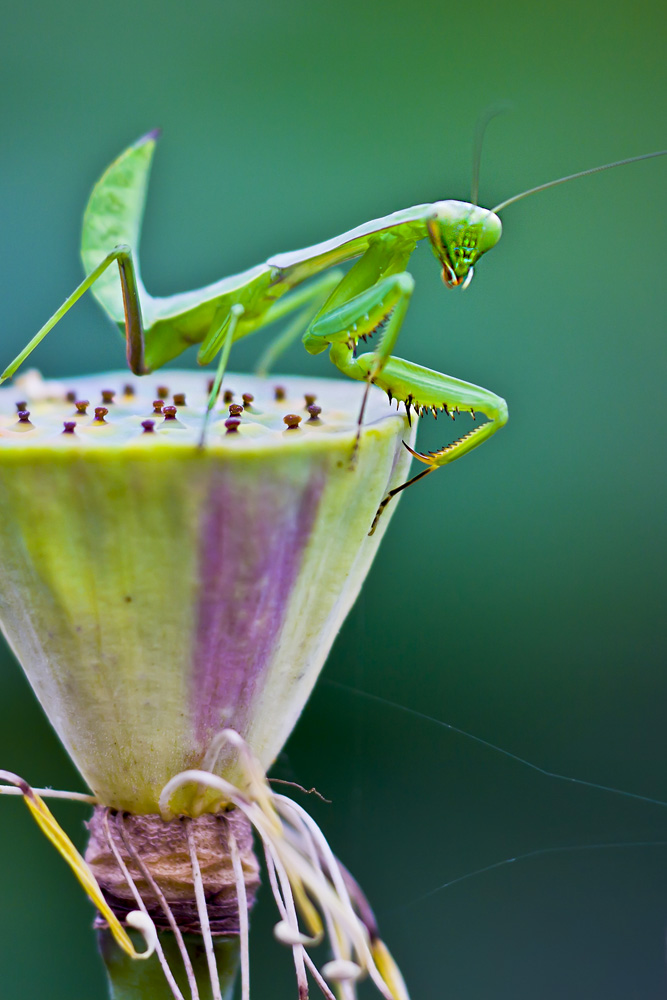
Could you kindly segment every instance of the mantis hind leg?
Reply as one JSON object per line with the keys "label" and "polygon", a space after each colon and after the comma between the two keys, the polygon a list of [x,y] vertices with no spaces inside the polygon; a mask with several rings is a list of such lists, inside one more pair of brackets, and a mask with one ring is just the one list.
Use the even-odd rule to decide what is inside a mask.
{"label": "mantis hind leg", "polygon": [[148,373],[144,363],[144,335],[137,279],[130,247],[126,245],[119,245],[92,271],[42,327],[19,354],[5,369],[0,376],[0,383],[13,376],[20,366],[50,331],[78,300],[98,279],[115,260],[118,264],[124,307],[128,365],[133,373],[139,375]]}

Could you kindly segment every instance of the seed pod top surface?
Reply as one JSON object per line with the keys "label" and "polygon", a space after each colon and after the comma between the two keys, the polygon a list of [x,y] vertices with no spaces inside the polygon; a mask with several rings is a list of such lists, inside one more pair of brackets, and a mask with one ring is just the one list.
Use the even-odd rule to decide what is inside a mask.
{"label": "seed pod top surface", "polygon": [[[383,495],[406,478],[409,457],[401,442],[412,432],[380,392],[372,389],[356,461],[351,461],[363,386],[335,380],[281,378],[274,381],[230,374],[200,447],[208,378],[198,373],[173,371],[136,379],[119,372],[49,384],[33,374],[0,394],[0,623],[57,732],[100,802],[134,812],[154,812],[161,787],[176,773],[202,764],[213,737],[227,726],[244,736],[265,768],[270,765],[296,722],[339,628],[361,586],[390,516],[384,516],[374,537],[366,536]],[[227,752],[213,768],[233,780],[236,760]]]}

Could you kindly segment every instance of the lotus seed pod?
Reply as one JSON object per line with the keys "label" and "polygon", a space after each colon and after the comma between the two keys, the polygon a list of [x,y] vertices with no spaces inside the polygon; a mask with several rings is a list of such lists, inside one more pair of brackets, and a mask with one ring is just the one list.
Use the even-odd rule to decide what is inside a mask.
{"label": "lotus seed pod", "polygon": [[[154,377],[128,379],[126,371],[50,384],[31,373],[19,387],[0,389],[0,620],[4,632],[60,738],[100,803],[137,814],[157,812],[160,790],[178,772],[202,766],[214,736],[227,727],[242,735],[265,770],[278,754],[304,706],[333,641],[363,582],[395,504],[391,505],[372,538],[367,535],[381,499],[406,478],[412,430],[378,390],[371,390],[356,461],[352,462],[357,419],[365,386],[342,381],[281,377],[278,387],[269,380],[229,374],[201,446],[207,376],[174,370]],[[208,769],[234,783],[239,765],[229,747]],[[206,798],[183,789],[172,801],[175,813],[206,809]]]}

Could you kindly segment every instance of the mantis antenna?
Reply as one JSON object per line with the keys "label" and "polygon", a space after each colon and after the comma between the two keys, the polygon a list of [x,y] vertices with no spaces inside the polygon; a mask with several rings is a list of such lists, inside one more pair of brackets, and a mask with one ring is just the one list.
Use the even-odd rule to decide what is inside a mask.
{"label": "mantis antenna", "polygon": [[559,178],[524,191],[496,205],[491,211],[496,214],[510,205],[524,198],[536,193],[566,182],[595,173],[620,166],[665,155],[667,155],[667,150],[662,150],[601,165]]}
{"label": "mantis antenna", "polygon": [[481,159],[483,142],[486,130],[492,120],[503,113],[512,109],[513,105],[504,101],[492,105],[483,112],[478,119],[475,128],[473,151],[471,201],[472,205],[478,205],[479,193],[479,183]]}

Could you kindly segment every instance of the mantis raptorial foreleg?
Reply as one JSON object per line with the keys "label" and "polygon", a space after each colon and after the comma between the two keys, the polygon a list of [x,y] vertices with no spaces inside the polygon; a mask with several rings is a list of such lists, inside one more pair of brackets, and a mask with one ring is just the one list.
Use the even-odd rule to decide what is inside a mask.
{"label": "mantis raptorial foreleg", "polygon": [[[404,403],[409,420],[412,408],[419,416],[428,411],[443,411],[454,418],[461,411],[470,413],[474,420],[479,412],[487,417],[486,421],[456,441],[433,453],[421,454],[409,448],[413,456],[429,467],[406,483],[390,492],[381,504],[371,529],[372,533],[384,508],[397,493],[436,469],[461,457],[486,440],[507,422],[507,405],[503,399],[483,388],[420,366],[393,356],[392,352],[398,339],[414,288],[414,279],[403,267],[413,248],[411,244],[392,235],[383,237],[373,244],[332,294],[304,336],[304,344],[309,353],[317,353],[329,347],[331,360],[345,375],[367,383],[359,420],[361,426],[368,389],[372,383],[387,392],[389,398]],[[381,327],[382,332],[374,352],[356,356],[357,342]]]}
{"label": "mantis raptorial foreleg", "polygon": [[[373,354],[363,355],[373,360],[367,370],[359,367],[355,356],[356,342],[352,348],[349,341],[345,343],[337,342],[331,344],[330,359],[342,372],[356,379],[362,378],[366,383],[366,390],[363,397],[357,424],[357,431],[352,458],[354,463],[358,451],[363,420],[370,387],[376,380],[391,356],[391,352],[400,332],[414,287],[414,280],[406,271],[382,279],[372,288],[356,297],[348,306],[353,305],[367,309],[364,316],[365,324],[371,326],[369,333],[385,322],[381,337]],[[364,325],[361,335],[365,340],[366,334]],[[331,313],[332,321],[336,317]]]}
{"label": "mantis raptorial foreleg", "polygon": [[[393,398],[403,399],[407,410],[411,405],[419,415],[430,409],[435,415],[439,409],[454,418],[457,414],[469,412],[474,421],[481,412],[488,419],[455,441],[434,452],[420,453],[405,445],[413,456],[428,467],[400,486],[390,491],[379,506],[369,534],[373,534],[382,512],[394,496],[431,472],[463,456],[484,442],[507,422],[508,412],[505,400],[483,388],[421,367],[392,356],[374,381]],[[375,356],[367,354],[355,360],[361,369],[371,371]]]}
{"label": "mantis raptorial foreleg", "polygon": [[[312,322],[303,338],[304,344],[309,353],[316,354],[330,347],[330,359],[343,373],[367,382],[358,421],[357,436],[351,461],[356,457],[369,387],[390,356],[403,322],[414,287],[414,279],[403,269],[414,248],[414,243],[389,233],[373,241],[361,258],[341,281]],[[355,354],[359,339],[365,339],[382,327],[382,335],[376,347],[373,371],[364,374],[355,369]]]}
{"label": "mantis raptorial foreleg", "polygon": [[7,366],[0,376],[0,383],[12,376],[23,362],[41,342],[50,331],[78,300],[89,289],[115,260],[118,264],[125,317],[127,361],[131,371],[138,375],[146,374],[144,363],[144,334],[137,280],[130,246],[120,245],[115,247],[81,283],[42,327],[15,359]]}

